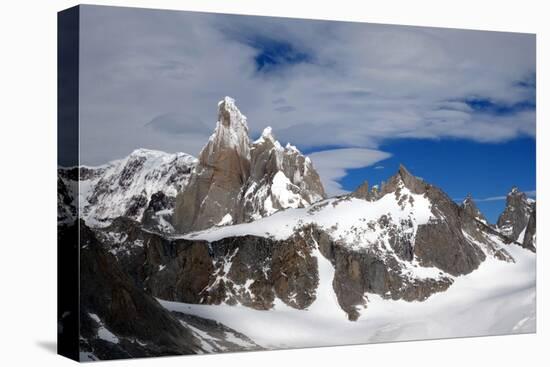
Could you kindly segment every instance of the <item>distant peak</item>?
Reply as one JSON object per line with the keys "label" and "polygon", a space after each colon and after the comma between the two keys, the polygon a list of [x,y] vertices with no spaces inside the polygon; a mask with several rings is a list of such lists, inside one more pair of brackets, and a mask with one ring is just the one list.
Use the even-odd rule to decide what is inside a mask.
{"label": "distant peak", "polygon": [[468,193],[463,201],[463,204],[470,204],[474,202],[471,193]]}
{"label": "distant peak", "polygon": [[285,147],[286,150],[289,151],[297,153],[298,153],[302,154],[301,153],[297,147],[289,143],[287,143]]}
{"label": "distant peak", "polygon": [[130,156],[152,156],[169,155],[171,154],[162,151],[149,149],[145,148],[138,148],[136,149],[130,153]]}
{"label": "distant peak", "polygon": [[223,104],[224,108],[226,106],[235,106],[235,99],[231,97],[227,96],[225,96],[222,100],[218,102],[218,107],[221,107]]}
{"label": "distant peak", "polygon": [[401,163],[397,173],[390,178],[389,182],[385,183],[382,183],[381,191],[384,193],[395,191],[400,185],[403,185],[414,193],[424,193],[427,185],[422,179],[411,174],[409,170]]}
{"label": "distant peak", "polygon": [[509,195],[516,194],[520,192],[519,188],[517,186],[513,186],[510,191],[509,194]]}
{"label": "distant peak", "polygon": [[399,175],[403,178],[407,177],[412,176],[408,169],[402,164],[399,165],[399,169],[398,171]]}

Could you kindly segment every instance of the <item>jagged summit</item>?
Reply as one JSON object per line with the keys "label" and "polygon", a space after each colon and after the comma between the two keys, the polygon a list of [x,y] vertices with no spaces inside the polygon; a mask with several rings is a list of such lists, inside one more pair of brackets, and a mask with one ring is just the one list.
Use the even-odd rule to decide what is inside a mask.
{"label": "jagged summit", "polygon": [[252,143],[252,150],[257,146],[264,144],[270,144],[278,150],[280,151],[284,151],[288,154],[295,153],[301,154],[300,150],[294,145],[288,142],[287,143],[284,148],[276,138],[274,134],[271,126],[267,126],[269,127],[264,128],[260,137]]}
{"label": "jagged summit", "polygon": [[529,198],[524,192],[520,191],[518,187],[513,186],[507,196],[505,209],[498,219],[497,224],[497,228],[505,235],[513,240],[521,243],[524,241],[525,233],[527,227],[530,219],[534,212],[536,204],[534,200]]}
{"label": "jagged summit", "polygon": [[461,207],[461,208],[463,212],[479,221],[480,221],[486,224],[488,223],[486,218],[479,209],[473,198],[471,194],[469,193],[463,201]]}
{"label": "jagged summit", "polygon": [[232,126],[242,126],[248,129],[246,116],[242,114],[236,105],[234,99],[230,97],[226,96],[222,100],[218,102],[218,122],[227,127]]}
{"label": "jagged summit", "polygon": [[471,193],[468,193],[463,201],[463,205],[465,205],[470,203],[474,203],[474,201]]}
{"label": "jagged summit", "polygon": [[382,182],[380,190],[380,194],[383,195],[388,193],[397,191],[401,186],[405,187],[415,194],[424,194],[429,186],[428,184],[418,177],[414,176],[403,164],[400,164],[399,168],[396,174],[391,177],[387,182]]}
{"label": "jagged summit", "polygon": [[289,144],[284,148],[276,139],[270,126],[266,127],[259,138],[252,143],[249,138],[247,120],[237,107],[233,98],[226,97],[218,103],[218,120],[214,132],[200,154],[199,163],[194,172],[186,189],[178,195],[174,219],[175,226],[181,232],[185,232],[202,229],[217,225],[226,225],[250,221],[272,214],[277,211],[291,207],[303,207],[326,197],[320,178],[311,161],[301,154],[297,148]]}
{"label": "jagged summit", "polygon": [[[250,156],[250,143],[248,135],[248,128],[246,116],[242,114],[235,104],[234,98],[226,97],[218,103],[218,119],[215,129],[208,142],[199,154],[200,163],[205,166],[212,166],[218,169],[225,169],[236,170],[243,179],[248,173],[249,168],[244,161],[248,161]],[[224,167],[220,166],[220,162],[231,157],[235,158],[234,162],[237,166],[230,166]]]}
{"label": "jagged summit", "polygon": [[260,137],[252,143],[252,147],[250,148],[254,149],[259,146],[266,144],[279,150],[283,150],[283,148],[279,141],[274,136],[272,128],[269,126],[265,128],[264,129]]}
{"label": "jagged summit", "polygon": [[519,193],[520,193],[520,191],[518,187],[517,186],[513,186],[509,192],[508,195],[513,195]]}

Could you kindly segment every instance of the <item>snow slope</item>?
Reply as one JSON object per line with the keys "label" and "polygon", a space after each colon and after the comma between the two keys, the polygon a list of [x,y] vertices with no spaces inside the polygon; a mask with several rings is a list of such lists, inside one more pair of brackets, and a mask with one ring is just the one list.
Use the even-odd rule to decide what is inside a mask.
{"label": "snow slope", "polygon": [[[432,218],[431,205],[428,199],[422,195],[413,194],[407,189],[403,187],[399,199],[393,193],[387,194],[378,200],[372,202],[351,197],[326,199],[307,208],[290,208],[253,222],[223,227],[213,228],[180,236],[187,239],[200,239],[212,242],[224,238],[233,236],[252,235],[282,239],[286,239],[294,234],[296,229],[310,223],[316,224],[330,233],[332,239],[345,241],[350,246],[358,248],[367,247],[379,239],[380,231],[377,222],[384,215],[391,222],[397,224],[410,220],[412,225],[410,229],[414,235],[419,225],[427,223]],[[411,200],[398,200],[403,197],[412,198]]]}
{"label": "snow slope", "polygon": [[273,310],[260,311],[242,306],[186,304],[159,300],[166,309],[184,312],[218,321],[250,337],[253,341],[266,348],[292,348],[426,339],[523,333],[534,332],[536,327],[536,254],[513,245],[506,248],[517,261],[512,263],[489,258],[475,271],[468,275],[455,278],[455,282],[446,292],[433,295],[424,302],[413,302],[385,300],[376,295],[366,294],[369,299],[368,308],[361,310],[362,315],[358,321],[348,321],[343,311],[337,305],[331,287],[332,267],[321,260],[321,297],[307,310],[297,310],[278,302]]}

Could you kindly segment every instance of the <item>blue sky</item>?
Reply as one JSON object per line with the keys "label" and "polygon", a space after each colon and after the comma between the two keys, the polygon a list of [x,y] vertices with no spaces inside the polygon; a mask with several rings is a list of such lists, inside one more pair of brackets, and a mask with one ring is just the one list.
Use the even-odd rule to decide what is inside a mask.
{"label": "blue sky", "polygon": [[485,200],[504,196],[513,184],[526,191],[535,190],[535,94],[536,90],[535,35],[527,34],[246,16],[109,7],[85,6],[81,9],[80,156],[83,164],[99,164],[128,155],[135,148],[148,148],[197,155],[215,126],[217,102],[226,95],[235,98],[238,106],[247,117],[251,137],[257,136],[269,125],[282,144],[291,143],[310,155],[329,194],[337,194],[352,190],[362,181],[378,182],[394,174],[399,163],[403,163],[415,174],[443,188],[451,197],[459,199],[469,193],[480,200],[479,205],[493,222],[504,204],[503,200]]}
{"label": "blue sky", "polygon": [[535,167],[535,140],[528,138],[519,138],[505,143],[482,144],[465,140],[398,140],[385,142],[380,149],[393,153],[391,157],[369,167],[350,170],[341,182],[345,189],[354,190],[367,177],[370,185],[379,184],[397,171],[401,162],[414,174],[443,189],[452,198],[460,202],[470,193],[489,221],[495,222],[505,205],[504,197],[514,185],[532,196],[536,186]]}

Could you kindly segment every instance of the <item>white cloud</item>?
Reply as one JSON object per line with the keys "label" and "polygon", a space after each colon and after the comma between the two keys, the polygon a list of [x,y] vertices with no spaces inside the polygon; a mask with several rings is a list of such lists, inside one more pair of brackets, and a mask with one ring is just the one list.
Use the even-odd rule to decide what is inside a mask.
{"label": "white cloud", "polygon": [[[479,113],[462,101],[468,97],[483,97],[497,104],[512,105],[533,96],[534,91],[517,83],[535,72],[535,39],[534,35],[350,23],[284,19],[280,18],[227,16],[212,14],[85,6],[81,12],[81,156],[85,164],[97,164],[126,155],[135,148],[144,146],[167,151],[183,151],[196,155],[203,143],[196,136],[195,118],[212,130],[215,125],[217,101],[225,95],[233,96],[241,109],[248,117],[251,134],[256,135],[270,124],[281,140],[309,150],[328,146],[377,149],[387,138],[461,138],[482,142],[501,142],[524,135],[535,136],[535,112],[530,110],[511,115]],[[308,62],[291,65],[271,74],[257,73],[254,59],[260,51],[249,41],[255,37],[283,42],[310,56]],[[153,134],[146,124],[167,114],[174,116],[193,116],[193,121],[163,122]]]}
{"label": "white cloud", "polygon": [[391,154],[386,152],[370,149],[348,148],[341,149],[327,150],[313,153],[309,155],[320,176],[326,191],[329,196],[341,194],[346,192],[338,181],[342,178],[346,176],[346,170],[348,169],[368,167],[391,156]]}

